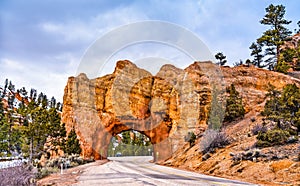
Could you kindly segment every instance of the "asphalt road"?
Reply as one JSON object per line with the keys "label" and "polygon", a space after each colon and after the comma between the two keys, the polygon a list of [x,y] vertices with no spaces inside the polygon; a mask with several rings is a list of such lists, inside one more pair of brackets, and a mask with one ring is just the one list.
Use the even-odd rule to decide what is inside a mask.
{"label": "asphalt road", "polygon": [[149,156],[147,157],[136,156],[134,157],[113,157],[108,159],[113,160],[107,163],[100,166],[93,166],[85,169],[84,173],[80,175],[78,179],[78,183],[73,185],[80,186],[90,186],[95,185],[106,186],[139,186],[145,185],[152,186],[157,185],[161,186],[186,185],[190,186],[194,185],[205,186],[222,186],[253,185],[248,183],[220,178],[205,175],[187,171],[180,170],[168,167],[156,165],[148,162],[153,158]]}

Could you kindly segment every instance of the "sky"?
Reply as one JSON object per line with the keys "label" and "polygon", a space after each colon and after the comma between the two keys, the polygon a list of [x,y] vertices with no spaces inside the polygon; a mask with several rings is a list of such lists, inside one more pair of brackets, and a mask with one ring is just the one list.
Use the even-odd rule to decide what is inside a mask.
{"label": "sky", "polygon": [[[286,8],[286,14],[285,18],[293,22],[287,27],[294,31],[297,27],[297,23],[300,19],[299,9],[300,5],[298,0],[236,0],[232,1],[218,0],[162,0],[119,0],[106,1],[102,0],[26,0],[0,0],[0,84],[3,85],[6,78],[10,80],[19,88],[24,86],[28,89],[33,88],[45,93],[50,97],[55,96],[57,100],[62,101],[64,88],[67,82],[68,77],[77,75],[85,55],[93,45],[107,34],[125,25],[154,20],[174,24],[185,29],[194,34],[205,44],[213,55],[222,51],[227,58],[229,66],[240,60],[251,59],[249,47],[268,27],[258,23],[265,16],[265,8],[270,4],[283,4]],[[110,57],[103,68],[105,73],[112,73],[116,60],[127,59],[140,64],[145,64],[141,66],[152,72],[151,67],[158,68],[165,63],[169,62],[180,68],[184,68],[193,63],[192,59],[188,57],[176,47],[160,43],[143,42],[130,45],[125,48],[119,50]],[[117,37],[111,37],[109,44],[104,42],[102,48],[121,39]],[[172,32],[163,34],[172,36]],[[154,66],[153,60],[157,60]],[[137,34],[133,31],[131,35]]]}

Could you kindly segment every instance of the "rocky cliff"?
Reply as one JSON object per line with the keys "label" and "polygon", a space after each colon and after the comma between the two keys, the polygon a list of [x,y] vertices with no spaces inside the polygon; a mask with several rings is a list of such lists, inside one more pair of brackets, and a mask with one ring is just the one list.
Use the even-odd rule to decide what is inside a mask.
{"label": "rocky cliff", "polygon": [[[280,89],[287,84],[292,83],[298,83],[298,80],[282,74],[252,67],[242,66],[233,68],[225,67],[220,68],[209,62],[196,62],[183,70],[171,65],[166,65],[162,66],[159,72],[154,76],[145,70],[139,68],[128,60],[118,61],[114,73],[94,79],[88,79],[84,73],[76,77],[70,77],[65,88],[62,120],[66,125],[68,131],[73,127],[75,128],[80,140],[83,150],[82,155],[86,157],[94,157],[97,159],[105,158],[111,137],[116,135],[123,131],[134,129],[148,136],[154,146],[155,156],[155,161],[164,160],[172,156],[172,154],[185,144],[184,139],[190,131],[198,134],[206,130],[210,111],[214,108],[215,105],[210,105],[212,90],[215,89],[219,90],[219,94],[220,100],[225,100],[224,88],[232,84],[234,84],[243,97],[243,103],[248,114],[254,109],[258,112],[262,107],[265,100],[269,83]],[[261,108],[256,106],[261,104]]]}
{"label": "rocky cliff", "polygon": [[155,156],[156,161],[166,159],[172,155],[178,148],[184,144],[184,137],[191,131],[205,131],[210,106],[211,88],[212,82],[217,82],[216,88],[221,84],[220,69],[216,66],[209,62],[200,63],[196,62],[184,70],[175,67],[171,65],[164,65],[156,75],[155,77],[145,70],[139,68],[134,64],[127,60],[117,62],[115,70],[112,74],[89,80],[85,74],[81,74],[76,77],[70,77],[65,88],[64,97],[62,120],[66,125],[68,131],[73,127],[75,128],[80,140],[83,151],[82,155],[86,157],[94,156],[97,159],[105,158],[111,137],[116,135],[123,131],[134,129],[148,136],[154,146]]}
{"label": "rocky cliff", "polygon": [[294,83],[299,87],[299,80],[286,75],[254,67],[240,66],[234,68],[226,67],[222,67],[222,71],[225,85],[234,84],[239,93],[243,98],[243,104],[247,113],[244,118],[230,123],[225,123],[223,130],[231,140],[231,144],[224,148],[217,149],[214,153],[209,153],[205,154],[201,153],[201,137],[197,139],[193,148],[187,143],[174,153],[172,157],[162,164],[170,166],[194,171],[206,174],[233,179],[238,179],[262,185],[300,185],[300,163],[298,157],[300,148],[299,143],[289,144],[281,146],[277,146],[260,149],[255,148],[256,137],[251,132],[254,127],[263,123],[263,117],[260,113],[263,111],[266,100],[266,95],[269,83],[274,85],[277,90],[281,90],[285,85]]}

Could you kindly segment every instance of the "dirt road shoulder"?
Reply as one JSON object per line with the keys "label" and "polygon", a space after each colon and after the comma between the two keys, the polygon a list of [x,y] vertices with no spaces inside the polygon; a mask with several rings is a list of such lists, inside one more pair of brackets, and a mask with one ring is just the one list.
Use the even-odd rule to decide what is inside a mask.
{"label": "dirt road shoulder", "polygon": [[78,176],[82,174],[86,168],[91,167],[89,166],[101,165],[109,161],[107,160],[99,160],[94,162],[82,165],[65,170],[64,170],[63,174],[58,173],[54,174],[52,174],[46,177],[39,180],[38,179],[37,185],[40,186],[62,186],[71,185],[77,182],[77,180]]}

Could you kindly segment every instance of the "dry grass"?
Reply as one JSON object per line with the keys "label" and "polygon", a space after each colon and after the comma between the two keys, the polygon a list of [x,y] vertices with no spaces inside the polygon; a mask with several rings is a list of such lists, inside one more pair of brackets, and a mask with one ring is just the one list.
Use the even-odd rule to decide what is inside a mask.
{"label": "dry grass", "polygon": [[280,161],[274,162],[270,165],[270,169],[274,172],[278,172],[279,171],[290,167],[293,163],[292,161],[288,160],[282,160]]}

